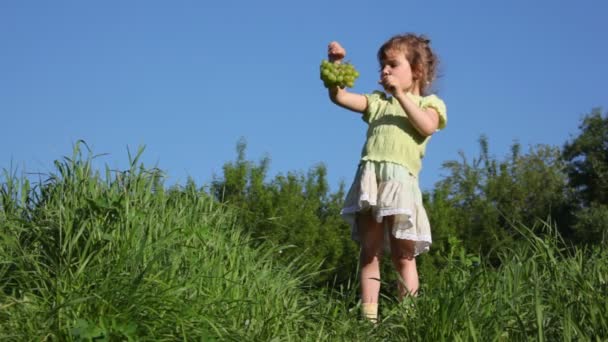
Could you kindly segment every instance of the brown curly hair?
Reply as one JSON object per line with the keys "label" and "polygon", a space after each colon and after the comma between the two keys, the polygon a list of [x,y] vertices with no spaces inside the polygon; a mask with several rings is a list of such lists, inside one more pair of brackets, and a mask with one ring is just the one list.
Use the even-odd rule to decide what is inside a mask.
{"label": "brown curly hair", "polygon": [[413,33],[405,33],[407,34],[396,35],[392,37],[379,48],[377,56],[380,66],[386,57],[388,51],[397,50],[404,52],[407,59],[412,69],[415,79],[418,83],[421,94],[425,94],[436,77],[437,69],[439,62],[438,56],[432,50],[430,46],[430,39],[423,35],[417,35]]}

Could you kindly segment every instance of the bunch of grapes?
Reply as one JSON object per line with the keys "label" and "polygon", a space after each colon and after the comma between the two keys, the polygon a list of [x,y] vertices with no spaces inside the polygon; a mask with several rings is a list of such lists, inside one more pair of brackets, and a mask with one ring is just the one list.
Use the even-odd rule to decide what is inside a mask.
{"label": "bunch of grapes", "polygon": [[333,63],[325,59],[321,61],[320,70],[320,75],[326,88],[335,87],[337,86],[341,88],[347,87],[352,88],[356,79],[359,77],[359,74],[352,64],[348,63]]}

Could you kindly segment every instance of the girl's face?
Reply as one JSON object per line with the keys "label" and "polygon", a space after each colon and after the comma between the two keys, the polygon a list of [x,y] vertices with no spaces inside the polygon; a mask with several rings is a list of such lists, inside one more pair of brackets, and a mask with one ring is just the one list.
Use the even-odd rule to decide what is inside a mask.
{"label": "girl's face", "polygon": [[385,80],[389,79],[392,86],[398,87],[405,92],[409,92],[420,95],[417,82],[415,82],[414,75],[410,64],[405,55],[405,51],[398,49],[392,49],[387,51],[381,65],[381,81],[385,88],[387,85]]}

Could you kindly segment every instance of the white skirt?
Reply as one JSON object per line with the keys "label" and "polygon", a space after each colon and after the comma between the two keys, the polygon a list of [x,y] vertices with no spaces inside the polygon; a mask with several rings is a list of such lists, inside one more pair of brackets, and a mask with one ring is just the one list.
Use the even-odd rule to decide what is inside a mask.
{"label": "white skirt", "polygon": [[395,216],[392,227],[384,227],[387,239],[389,231],[395,238],[416,241],[415,255],[428,251],[432,242],[430,225],[426,211],[423,206],[422,197],[417,178],[409,172],[407,168],[398,164],[387,162],[363,161],[359,166],[353,183],[346,197],[344,206],[341,212],[342,217],[350,224],[352,237],[356,241],[360,241],[356,218],[358,213],[371,213],[380,224],[385,216]]}

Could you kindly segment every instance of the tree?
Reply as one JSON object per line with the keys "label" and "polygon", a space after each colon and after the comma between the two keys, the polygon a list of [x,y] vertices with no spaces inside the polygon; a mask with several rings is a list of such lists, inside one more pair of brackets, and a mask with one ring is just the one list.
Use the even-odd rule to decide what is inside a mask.
{"label": "tree", "polygon": [[596,108],[582,119],[582,123],[578,126],[581,132],[579,136],[564,145],[563,154],[565,160],[569,163],[568,168],[568,175],[570,180],[570,184],[575,190],[579,201],[582,207],[588,207],[593,203],[608,204],[608,118],[606,115],[602,116],[600,108]]}
{"label": "tree", "polygon": [[489,155],[487,137],[481,136],[479,140],[481,153],[470,162],[462,152],[460,161],[455,160],[444,162],[444,168],[450,171],[449,175],[438,183],[429,199],[429,214],[433,228],[433,235],[438,237],[443,251],[450,250],[449,237],[455,235],[471,253],[485,253],[492,251],[497,245],[511,243],[517,236],[514,225],[523,224],[531,227],[536,221],[558,216],[567,203],[567,177],[565,171],[565,165],[558,148],[545,145],[532,146],[527,154],[522,155],[520,146],[517,142],[511,146],[511,154],[501,161]]}
{"label": "tree", "polygon": [[563,152],[563,157],[568,163],[568,174],[570,185],[574,193],[573,199],[572,228],[577,241],[588,243],[606,243],[608,239],[608,116],[605,112],[603,116],[600,108],[595,108],[587,115],[583,117],[582,122],[579,126],[580,134],[575,138],[564,145]]}

